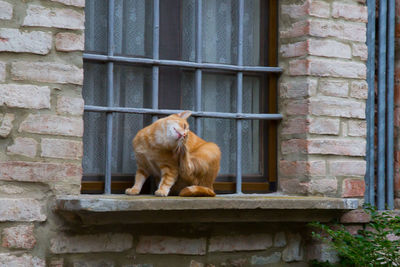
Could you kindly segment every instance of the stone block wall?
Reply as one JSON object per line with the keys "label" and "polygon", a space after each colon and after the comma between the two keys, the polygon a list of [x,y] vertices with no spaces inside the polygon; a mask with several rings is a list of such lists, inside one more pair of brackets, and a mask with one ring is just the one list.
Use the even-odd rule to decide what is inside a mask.
{"label": "stone block wall", "polygon": [[329,1],[308,0],[300,2],[281,1],[280,40],[280,64],[285,70],[280,82],[280,110],[284,117],[280,130],[280,141],[279,180],[280,189],[285,193],[342,197],[362,197],[365,189],[364,177],[366,169],[366,103],[368,87],[366,81],[366,64],[367,56],[366,35],[367,9],[365,1]]}

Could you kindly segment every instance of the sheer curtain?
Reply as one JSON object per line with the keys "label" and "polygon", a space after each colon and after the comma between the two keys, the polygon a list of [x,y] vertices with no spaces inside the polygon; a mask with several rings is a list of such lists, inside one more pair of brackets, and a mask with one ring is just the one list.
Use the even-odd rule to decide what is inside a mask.
{"label": "sheer curtain", "polygon": [[[203,0],[202,51],[203,62],[227,64],[237,64],[237,0]],[[115,0],[114,31],[114,54],[123,56],[152,57],[152,0]],[[165,59],[169,57],[180,60],[195,61],[195,0],[160,0],[161,12],[165,12],[160,31],[166,29],[171,18],[178,16],[173,27],[178,27],[176,36],[161,35],[166,40],[160,40],[160,44],[174,43],[177,47],[173,53],[162,53],[164,47],[160,45],[160,53]],[[114,105],[125,107],[151,107],[151,68],[114,64]],[[116,174],[131,174],[135,172],[136,165],[131,144],[132,139],[138,131],[152,120],[141,115],[115,114],[114,119],[113,159],[112,172]],[[203,72],[201,108],[206,111],[236,112],[236,78],[234,74],[209,72]],[[85,174],[104,174],[105,136],[105,115],[98,113],[85,113],[84,154],[83,166]],[[178,68],[171,71],[176,74],[160,79],[160,103],[171,108],[193,110],[195,101],[194,86],[194,71]],[[235,173],[236,145],[235,121],[223,119],[201,119],[203,125],[201,135],[204,139],[217,143],[222,150],[221,174],[231,174]],[[86,21],[85,52],[107,54],[107,0],[86,0]],[[246,0],[244,14],[244,65],[260,65],[260,0]],[[243,142],[243,171],[247,174],[260,174],[260,124],[256,121],[244,121],[242,134]],[[92,62],[85,64],[84,98],[87,104],[105,106],[107,102],[106,95],[106,65]],[[245,76],[243,87],[243,112],[260,113],[261,79],[256,76]],[[167,5],[173,5],[180,8],[167,9]],[[193,119],[190,119],[191,128],[195,131]]]}

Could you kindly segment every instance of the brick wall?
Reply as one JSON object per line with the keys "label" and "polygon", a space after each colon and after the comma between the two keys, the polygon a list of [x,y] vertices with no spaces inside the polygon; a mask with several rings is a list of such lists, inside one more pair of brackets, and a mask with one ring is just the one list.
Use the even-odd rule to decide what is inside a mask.
{"label": "brick wall", "polygon": [[[140,225],[80,226],[68,224],[54,212],[54,197],[59,194],[79,194],[82,170],[83,99],[81,93],[83,80],[82,57],[84,38],[84,0],[0,0],[0,145],[3,151],[0,156],[0,266],[154,266],[201,266],[206,263],[218,266],[242,266],[289,262],[303,266],[308,259],[328,255],[321,244],[314,244],[307,250],[305,245],[310,244],[304,223],[289,224],[276,223],[217,225],[198,224],[192,225]],[[284,193],[346,197],[361,197],[364,189],[365,155],[365,101],[367,93],[365,60],[367,56],[365,43],[366,11],[364,1],[294,1],[284,0],[280,3],[280,64],[285,70],[280,81],[280,111],[285,116],[280,128],[279,153],[279,187]]]}
{"label": "brick wall", "polygon": [[366,61],[367,57],[366,36],[367,9],[364,1],[315,1],[307,0],[302,2],[282,1],[280,33],[280,64],[285,70],[280,83],[280,110],[284,117],[280,131],[281,140],[280,145],[279,180],[280,188],[284,193],[346,197],[362,197],[365,189],[364,178],[366,167],[365,157],[366,151],[366,128],[365,113],[367,93],[366,72]]}
{"label": "brick wall", "polygon": [[48,238],[50,234],[56,232],[58,225],[54,224],[54,215],[51,211],[54,195],[61,194],[79,194],[81,177],[82,140],[83,126],[83,101],[81,93],[83,80],[82,58],[84,30],[84,0],[58,0],[40,1],[0,0],[0,144],[1,148],[0,159],[0,266],[45,266]]}

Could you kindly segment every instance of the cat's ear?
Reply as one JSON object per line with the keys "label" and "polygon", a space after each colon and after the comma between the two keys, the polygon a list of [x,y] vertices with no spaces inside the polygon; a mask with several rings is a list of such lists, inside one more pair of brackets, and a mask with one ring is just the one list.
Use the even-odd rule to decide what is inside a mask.
{"label": "cat's ear", "polygon": [[191,113],[191,111],[183,111],[183,112],[176,114],[178,116],[183,119],[188,119],[186,118],[190,117]]}

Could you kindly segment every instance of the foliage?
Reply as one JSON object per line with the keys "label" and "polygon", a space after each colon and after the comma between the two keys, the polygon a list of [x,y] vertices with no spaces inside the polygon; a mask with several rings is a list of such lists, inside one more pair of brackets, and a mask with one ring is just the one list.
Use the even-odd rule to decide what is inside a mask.
{"label": "foliage", "polygon": [[364,210],[371,215],[371,221],[365,225],[363,229],[359,230],[357,234],[353,235],[346,230],[344,225],[340,224],[334,224],[330,226],[317,222],[309,224],[321,230],[322,234],[313,232],[313,237],[328,243],[338,254],[341,260],[338,264],[325,263],[313,261],[311,266],[318,266],[322,267],[333,266],[354,266],[358,267],[371,266],[400,266],[400,217],[389,211],[379,211],[369,206]]}

